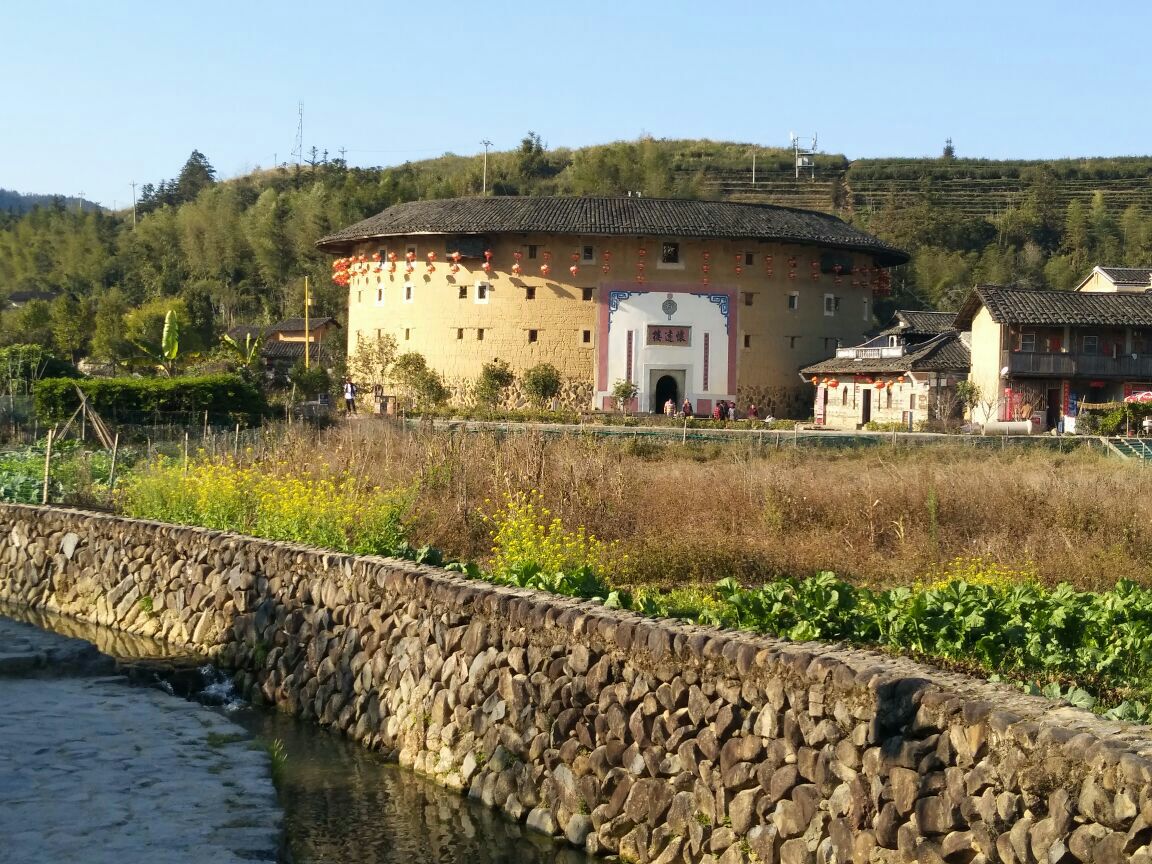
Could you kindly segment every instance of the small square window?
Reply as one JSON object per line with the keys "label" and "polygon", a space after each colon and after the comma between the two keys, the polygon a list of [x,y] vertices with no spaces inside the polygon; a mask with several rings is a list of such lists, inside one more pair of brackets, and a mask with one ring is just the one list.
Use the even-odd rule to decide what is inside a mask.
{"label": "small square window", "polygon": [[487,303],[488,299],[489,283],[483,282],[478,282],[476,285],[475,303]]}
{"label": "small square window", "polygon": [[593,288],[582,288],[582,299],[584,302],[588,302],[592,301],[593,297]]}
{"label": "small square window", "polygon": [[744,305],[749,307],[753,306],[754,298],[755,295],[752,293],[744,293]]}
{"label": "small square window", "polygon": [[530,329],[528,332],[528,343],[534,343],[538,341],[538,330]]}
{"label": "small square window", "polygon": [[585,263],[595,263],[595,253],[593,245],[583,245],[581,249],[581,261]]}
{"label": "small square window", "polygon": [[457,340],[462,340],[464,336],[464,332],[463,328],[457,328],[457,334],[456,336]]}
{"label": "small square window", "polygon": [[466,285],[459,285],[458,288],[458,299],[467,299],[468,294],[468,290]]}
{"label": "small square window", "polygon": [[824,294],[824,316],[834,316],[839,306],[839,298],[838,298],[831,294]]}
{"label": "small square window", "polygon": [[753,266],[755,262],[755,253],[751,252],[744,252],[744,262],[745,266]]}
{"label": "small square window", "polygon": [[789,348],[794,349],[796,348],[798,340],[801,337],[795,336],[784,337],[789,340]]}
{"label": "small square window", "polygon": [[1021,333],[1020,342],[1020,350],[1023,352],[1035,352],[1036,344],[1036,334],[1033,332]]}
{"label": "small square window", "polygon": [[788,311],[796,311],[798,308],[798,304],[799,296],[798,292],[792,292],[788,295],[787,306]]}
{"label": "small square window", "polygon": [[384,300],[384,290],[382,287],[377,289],[377,296],[376,300],[377,304],[382,304]]}
{"label": "small square window", "polygon": [[1085,335],[1083,338],[1083,353],[1093,355],[1098,352],[1099,340],[1097,335]]}
{"label": "small square window", "polygon": [[533,260],[537,258],[538,252],[538,246],[536,245],[529,244],[527,248],[527,256],[529,260]]}
{"label": "small square window", "polygon": [[484,341],[484,332],[485,332],[483,328],[478,328],[476,332],[476,337],[477,341]]}
{"label": "small square window", "polygon": [[536,289],[533,285],[525,288],[525,300],[531,301],[536,299]]}
{"label": "small square window", "polygon": [[414,291],[412,283],[405,283],[404,290],[404,302],[413,302],[413,293]]}
{"label": "small square window", "polygon": [[751,337],[749,334],[745,334],[743,338],[743,348],[751,348]]}
{"label": "small square window", "polygon": [[679,250],[679,244],[675,242],[664,242],[661,247],[661,264],[676,264],[680,263]]}
{"label": "small square window", "polygon": [[410,328],[405,328],[404,335],[405,341],[410,340]]}
{"label": "small square window", "polygon": [[362,302],[362,291],[358,291],[357,294],[357,302],[358,304]]}
{"label": "small square window", "polygon": [[582,342],[585,344],[589,344],[591,341],[591,330],[582,330]]}
{"label": "small square window", "polygon": [[915,393],[909,395],[909,410],[915,410],[917,406],[917,397]]}

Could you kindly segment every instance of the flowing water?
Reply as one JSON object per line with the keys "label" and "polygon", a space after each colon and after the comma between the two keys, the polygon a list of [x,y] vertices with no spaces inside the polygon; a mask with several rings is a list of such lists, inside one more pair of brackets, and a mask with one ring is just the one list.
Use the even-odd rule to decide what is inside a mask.
{"label": "flowing water", "polygon": [[429,781],[336,734],[274,711],[252,708],[236,699],[225,676],[199,658],[180,655],[164,644],[50,614],[0,607],[0,613],[56,632],[95,643],[100,650],[121,660],[131,676],[141,681],[159,676],[159,683],[176,697],[194,693],[265,743],[278,742],[285,756],[276,780],[294,864],[543,864],[547,862],[586,864],[594,859],[516,824],[495,811]]}

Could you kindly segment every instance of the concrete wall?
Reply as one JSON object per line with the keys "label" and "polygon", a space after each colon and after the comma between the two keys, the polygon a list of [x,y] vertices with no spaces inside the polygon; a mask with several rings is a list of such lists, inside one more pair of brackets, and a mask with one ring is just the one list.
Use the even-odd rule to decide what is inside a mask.
{"label": "concrete wall", "polygon": [[638,862],[978,862],[1149,862],[1152,833],[1152,744],[1142,731],[1104,722],[1082,711],[881,654],[676,624],[521,590],[494,587],[402,562],[337,554],[194,529],[69,511],[6,505],[0,509],[0,601],[52,609],[207,650],[242,669],[241,685],[279,707],[334,727],[545,832],[561,835],[590,851]]}
{"label": "concrete wall", "polygon": [[[705,398],[726,398],[738,392],[767,403],[810,398],[796,377],[799,367],[827,358],[838,345],[856,344],[872,325],[872,291],[864,275],[813,274],[812,265],[826,249],[814,246],[656,237],[579,237],[543,234],[491,237],[491,273],[482,271],[483,259],[464,258],[454,274],[444,236],[396,237],[356,246],[353,255],[381,254],[381,266],[353,276],[349,284],[348,349],[354,352],[357,340],[388,332],[396,338],[401,351],[418,351],[449,380],[472,380],[493,357],[506,360],[517,374],[543,361],[555,365],[566,378],[583,381],[605,380],[601,395],[613,385],[599,356],[610,291],[731,293],[728,323],[731,351],[712,360],[717,368],[735,367],[737,380]],[[661,245],[669,239],[679,243],[679,265],[661,265]],[[491,287],[485,302],[477,302],[476,283],[487,282]],[[404,256],[409,248],[415,248],[414,272],[406,274]],[[869,255],[851,255],[855,267],[873,268]],[[388,251],[400,256],[394,273],[389,271]],[[436,252],[435,271],[427,269],[427,252]],[[515,252],[521,253],[519,276],[512,273]],[[832,296],[834,308],[826,315],[825,295]],[[539,271],[546,259],[551,270],[546,278]],[[592,260],[584,260],[584,246],[592,246]],[[789,308],[790,293],[798,294],[794,310]],[[568,271],[577,255],[575,277]],[[537,258],[528,257],[534,245]]]}

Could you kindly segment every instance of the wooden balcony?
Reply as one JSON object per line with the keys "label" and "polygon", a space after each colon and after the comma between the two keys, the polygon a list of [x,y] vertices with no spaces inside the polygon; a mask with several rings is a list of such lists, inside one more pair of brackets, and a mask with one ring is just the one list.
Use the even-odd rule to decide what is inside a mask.
{"label": "wooden balcony", "polygon": [[1002,367],[1007,367],[1010,376],[1023,377],[1125,379],[1152,379],[1152,355],[1121,355],[1114,359],[1111,355],[1098,355],[1059,353],[1019,352],[1002,352]]}

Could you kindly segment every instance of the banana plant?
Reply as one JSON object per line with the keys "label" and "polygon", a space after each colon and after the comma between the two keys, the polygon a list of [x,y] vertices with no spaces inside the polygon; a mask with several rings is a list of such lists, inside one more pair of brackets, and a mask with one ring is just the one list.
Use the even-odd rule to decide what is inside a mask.
{"label": "banana plant", "polygon": [[151,360],[156,363],[157,370],[167,377],[172,377],[175,373],[177,359],[179,355],[179,329],[178,320],[174,311],[170,309],[165,316],[164,325],[159,346],[140,342],[134,342],[135,346],[140,350]]}

